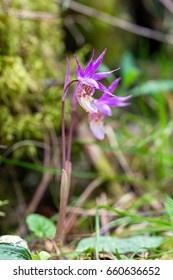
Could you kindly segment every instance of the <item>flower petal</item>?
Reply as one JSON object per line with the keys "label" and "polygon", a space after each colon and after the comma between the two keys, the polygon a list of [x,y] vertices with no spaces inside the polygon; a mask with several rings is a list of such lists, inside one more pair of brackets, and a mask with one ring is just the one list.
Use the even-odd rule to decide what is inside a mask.
{"label": "flower petal", "polygon": [[117,103],[119,102],[123,102],[131,98],[132,97],[131,95],[123,97],[119,97],[108,93],[104,93],[106,94],[103,94],[101,98],[97,100],[99,100],[99,102],[105,103],[111,106],[111,104],[113,104],[117,102]]}
{"label": "flower petal", "polygon": [[105,130],[104,126],[103,121],[99,121],[91,120],[90,123],[90,128],[94,136],[99,140],[103,140],[105,135]]}
{"label": "flower petal", "polygon": [[67,68],[65,80],[64,89],[65,89],[69,82],[70,74],[70,62],[68,57],[66,58],[67,60]]}
{"label": "flower petal", "polygon": [[120,77],[116,79],[115,79],[113,83],[109,86],[108,91],[108,92],[112,93],[114,91],[118,84],[121,79]]}
{"label": "flower petal", "polygon": [[76,56],[75,54],[74,57],[77,65],[77,69],[76,74],[77,78],[84,77],[84,74],[82,69]]}
{"label": "flower petal", "polygon": [[121,68],[118,68],[111,71],[105,72],[103,72],[96,73],[93,75],[93,79],[98,80],[102,79],[106,77],[116,71],[120,69]]}
{"label": "flower petal", "polygon": [[98,81],[97,83],[98,85],[98,89],[103,92],[106,92],[107,90],[107,89],[102,83]]}
{"label": "flower petal", "polygon": [[111,108],[106,104],[102,102],[99,102],[99,100],[96,100],[95,102],[98,109],[102,114],[102,115],[107,116],[111,116],[112,114]]}
{"label": "flower petal", "polygon": [[67,68],[65,80],[64,87],[63,97],[62,97],[64,101],[66,96],[66,95],[68,91],[68,87],[67,87],[69,83],[70,75],[70,62],[67,56]]}
{"label": "flower petal", "polygon": [[131,103],[127,103],[117,102],[118,103],[114,103],[114,105],[110,105],[110,106],[123,107],[131,105],[129,104]]}
{"label": "flower petal", "polygon": [[80,79],[80,81],[84,84],[86,84],[90,86],[94,89],[98,89],[99,87],[98,83],[93,79],[91,78],[87,78],[83,79]]}
{"label": "flower petal", "polygon": [[93,61],[94,53],[94,49],[93,49],[91,58],[89,62],[86,67],[85,71],[84,72],[85,77],[90,77],[91,75]]}
{"label": "flower petal", "polygon": [[97,70],[100,65],[107,50],[107,48],[105,48],[103,52],[101,54],[95,61],[93,64],[92,69],[92,76],[96,70]]}

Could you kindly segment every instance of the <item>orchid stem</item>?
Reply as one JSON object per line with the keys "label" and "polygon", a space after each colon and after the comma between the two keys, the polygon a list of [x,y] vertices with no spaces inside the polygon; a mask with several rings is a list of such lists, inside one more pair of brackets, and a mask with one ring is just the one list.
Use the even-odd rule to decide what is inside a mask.
{"label": "orchid stem", "polygon": [[64,116],[65,106],[65,100],[62,100],[62,171],[60,189],[60,197],[59,216],[56,230],[55,241],[60,247],[63,243],[63,242],[65,235],[65,222],[68,200],[70,188],[71,176],[71,153],[72,141],[74,122],[74,109],[72,109],[71,116],[69,133],[67,151],[67,161],[66,158],[66,145],[65,124],[65,120]]}
{"label": "orchid stem", "polygon": [[68,140],[67,153],[67,162],[71,162],[71,157],[72,141],[73,134],[74,122],[74,110],[72,110],[71,115],[70,125],[69,132]]}
{"label": "orchid stem", "polygon": [[61,115],[62,121],[61,119],[62,123],[62,169],[65,169],[66,155],[66,143],[65,128],[65,116],[64,118],[65,110],[65,102],[66,101],[62,100],[62,117]]}
{"label": "orchid stem", "polygon": [[67,203],[66,194],[68,187],[68,181],[66,169],[66,144],[65,125],[65,101],[66,100],[62,99],[61,118],[61,123],[62,141],[62,172],[61,176],[60,193],[60,197],[59,214],[56,231],[55,238],[55,242],[60,245],[61,243],[62,245],[63,236],[63,232],[62,230],[64,226],[64,219],[65,219]]}
{"label": "orchid stem", "polygon": [[63,240],[64,236],[64,222],[66,213],[67,203],[67,196],[68,182],[67,173],[65,169],[64,170],[63,168],[61,177],[60,194],[60,200],[59,211],[59,215],[57,225],[55,238],[55,242],[59,245],[62,245]]}

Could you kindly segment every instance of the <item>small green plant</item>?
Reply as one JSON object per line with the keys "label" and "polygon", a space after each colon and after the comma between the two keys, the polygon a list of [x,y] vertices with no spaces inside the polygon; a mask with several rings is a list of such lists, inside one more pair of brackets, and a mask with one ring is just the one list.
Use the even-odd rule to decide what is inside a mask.
{"label": "small green plant", "polygon": [[51,256],[48,252],[44,251],[40,251],[39,253],[31,255],[32,256],[32,260],[46,260],[50,259]]}
{"label": "small green plant", "polygon": [[[62,171],[60,191],[60,203],[59,216],[56,233],[55,239],[56,243],[62,244],[65,236],[64,221],[65,221],[67,204],[69,195],[71,178],[71,150],[73,133],[74,123],[74,113],[78,104],[87,112],[88,116],[89,123],[90,129],[92,133],[97,140],[103,140],[105,136],[105,130],[104,119],[108,116],[112,116],[112,111],[111,107],[121,107],[130,105],[127,101],[132,97],[130,95],[125,97],[119,97],[113,94],[113,93],[121,79],[122,78],[116,78],[107,89],[100,81],[119,69],[114,70],[106,72],[96,72],[101,64],[107,49],[105,48],[104,50],[96,60],[93,59],[94,55],[94,51],[92,52],[92,56],[85,69],[86,70],[82,70],[81,66],[76,56],[74,56],[77,68],[76,73],[76,79],[70,80],[70,62],[67,58],[67,70],[65,79],[64,90],[62,97],[62,144]],[[67,142],[67,148],[66,145],[65,116],[65,102],[69,87],[72,83],[76,83],[76,85],[72,99],[72,106],[70,124],[68,141]],[[98,89],[102,95],[100,98],[97,99],[93,96]]]}
{"label": "small green plant", "polygon": [[[78,242],[76,249],[76,252],[86,252],[90,249],[96,252],[96,257],[99,258],[99,254],[102,252],[110,253],[111,254],[118,259],[135,259],[139,254],[147,252],[147,258],[153,259],[158,258],[169,259],[169,256],[172,256],[173,251],[172,247],[167,246],[172,244],[172,237],[167,238],[166,233],[168,232],[173,234],[173,201],[170,197],[166,196],[164,204],[165,210],[162,215],[164,215],[164,219],[156,217],[147,217],[128,212],[118,210],[112,207],[105,206],[101,206],[97,207],[96,220],[96,235],[93,237],[89,237],[85,238]],[[114,212],[118,215],[116,217],[111,223],[111,228],[117,227],[123,224],[125,228],[120,235],[122,237],[114,236],[104,236],[100,235],[99,222],[99,217],[98,215],[99,209],[103,209]],[[131,231],[130,227],[136,224],[145,225],[142,229],[140,227],[135,229],[135,234],[133,228]],[[131,255],[129,258],[129,252]]]}
{"label": "small green plant", "polygon": [[26,221],[27,224],[30,231],[34,233],[34,235],[41,239],[48,239],[46,238],[53,239],[55,236],[56,228],[53,222],[49,219],[41,215],[37,214],[31,214],[27,216]]}

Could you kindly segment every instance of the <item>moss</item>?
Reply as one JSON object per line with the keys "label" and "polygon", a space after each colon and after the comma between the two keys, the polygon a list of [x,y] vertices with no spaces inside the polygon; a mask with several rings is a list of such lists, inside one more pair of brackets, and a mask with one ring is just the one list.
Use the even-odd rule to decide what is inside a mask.
{"label": "moss", "polygon": [[[0,14],[0,108],[1,113],[0,118],[0,142],[8,145],[12,144],[21,139],[42,139],[43,130],[47,128],[52,122],[57,130],[60,126],[60,119],[59,112],[61,95],[65,73],[66,61],[62,60],[64,47],[63,42],[60,13],[58,5],[53,1],[46,0],[43,2],[42,0],[34,1],[27,0],[21,1],[17,0],[10,3],[5,3],[5,1],[0,1],[2,8]],[[49,12],[54,14],[53,20],[48,20],[46,16]],[[31,19],[27,18],[27,14],[32,14],[37,18]],[[37,17],[37,13],[43,13],[41,21]],[[19,13],[25,14],[24,18],[18,17]],[[56,87],[46,86],[52,84],[56,83]]]}

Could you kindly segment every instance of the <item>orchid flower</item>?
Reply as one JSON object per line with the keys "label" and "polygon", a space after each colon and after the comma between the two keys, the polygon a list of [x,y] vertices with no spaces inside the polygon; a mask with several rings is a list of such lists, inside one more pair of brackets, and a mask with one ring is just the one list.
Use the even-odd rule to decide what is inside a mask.
{"label": "orchid flower", "polygon": [[112,83],[108,89],[105,88],[105,92],[102,96],[102,97],[97,100],[95,98],[94,102],[98,110],[96,113],[89,113],[89,116],[90,128],[94,136],[99,140],[103,140],[105,135],[104,121],[104,117],[107,116],[111,116],[112,112],[111,107],[117,107],[128,106],[129,104],[130,103],[125,103],[123,102],[127,100],[132,97],[130,96],[122,97],[118,97],[112,94],[118,84],[120,80],[120,78],[118,78]]}
{"label": "orchid flower", "polygon": [[[104,117],[112,115],[112,111],[111,107],[121,107],[130,105],[126,100],[130,99],[132,96],[119,97],[113,94],[121,78],[118,78],[113,81],[111,85],[107,88],[99,81],[120,68],[111,71],[103,72],[96,72],[101,64],[107,49],[105,48],[98,58],[95,60],[93,59],[94,55],[94,49],[92,55],[85,69],[82,70],[81,66],[76,56],[74,56],[76,63],[77,67],[76,74],[76,79],[69,82],[70,76],[70,63],[67,58],[67,69],[65,81],[63,97],[64,102],[68,91],[69,85],[76,82],[73,98],[72,107],[73,112],[76,108],[77,103],[79,103],[83,109],[87,112],[89,116],[90,128],[95,137],[100,140],[104,139],[105,132],[104,123]],[[98,90],[103,93],[99,99],[95,99],[94,96],[95,90]]]}
{"label": "orchid flower", "polygon": [[100,55],[95,61],[93,60],[94,54],[94,50],[93,52],[90,60],[85,69],[86,70],[82,70],[82,69],[76,56],[75,55],[75,60],[77,65],[77,69],[76,74],[78,82],[75,92],[76,98],[79,103],[83,108],[86,112],[93,113],[97,113],[98,111],[97,107],[95,104],[94,100],[93,95],[96,89],[100,90],[102,92],[106,91],[104,85],[100,82],[98,81],[106,77],[118,69],[112,70],[113,71],[95,73],[99,67],[102,61],[107,49],[104,49],[104,50]]}

